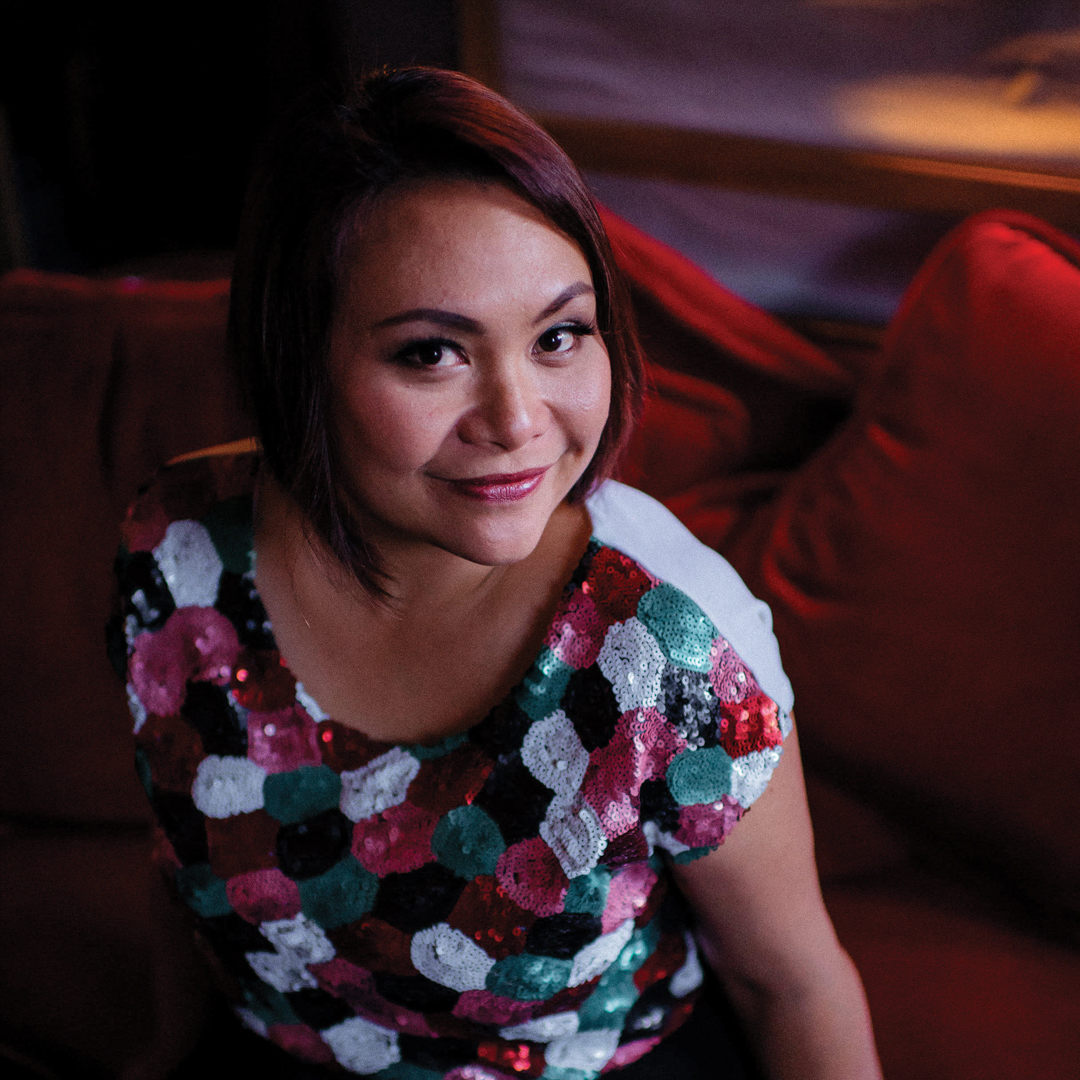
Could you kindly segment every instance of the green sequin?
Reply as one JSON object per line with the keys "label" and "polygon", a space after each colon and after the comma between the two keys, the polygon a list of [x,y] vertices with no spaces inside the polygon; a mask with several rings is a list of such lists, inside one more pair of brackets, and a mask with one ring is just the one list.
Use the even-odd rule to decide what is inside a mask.
{"label": "green sequin", "polygon": [[613,965],[603,974],[594,991],[578,1010],[579,1030],[594,1030],[614,1028],[622,1028],[627,1014],[640,995],[634,982],[634,971],[621,969],[618,965]]}
{"label": "green sequin", "polygon": [[434,1071],[415,1064],[399,1061],[372,1075],[373,1080],[442,1080],[445,1074],[443,1070]]}
{"label": "green sequin", "polygon": [[213,508],[201,519],[201,523],[208,532],[225,570],[241,575],[249,573],[252,568],[253,535],[251,527],[252,517],[252,501],[250,497],[238,496],[224,500]]}
{"label": "green sequin", "polygon": [[716,850],[719,845],[712,846],[702,846],[694,847],[679,853],[672,856],[672,862],[679,865],[686,865],[695,861]]}
{"label": "green sequin", "polygon": [[177,868],[175,878],[177,889],[182,900],[199,915],[206,918],[228,915],[233,910],[227,898],[225,881],[214,874],[208,864],[202,863]]}
{"label": "green sequin", "polygon": [[325,929],[331,929],[359,919],[369,911],[374,903],[379,884],[379,878],[368,871],[352,856],[347,854],[328,871],[319,876],[298,882],[302,912]]}
{"label": "green sequin", "polygon": [[666,772],[666,779],[672,796],[677,804],[684,806],[714,802],[731,791],[732,760],[722,748],[718,746],[689,751],[684,751],[673,759]]}
{"label": "green sequin", "polygon": [[486,989],[497,995],[521,1001],[530,1001],[547,999],[566,987],[573,966],[572,961],[523,953],[502,959],[491,968],[486,978]]}
{"label": "green sequin", "polygon": [[153,798],[153,788],[152,773],[148,758],[144,750],[140,747],[135,750],[135,767],[137,775],[148,797]]}
{"label": "green sequin", "polygon": [[295,1024],[299,1021],[289,1001],[283,994],[256,977],[241,974],[239,978],[246,1007],[259,1019],[268,1025],[281,1024]]}
{"label": "green sequin", "polygon": [[431,848],[440,862],[468,881],[482,875],[494,874],[496,865],[506,846],[500,831],[494,821],[479,806],[467,805],[452,810],[440,820],[432,835]]}
{"label": "green sequin", "polygon": [[263,786],[265,811],[282,824],[295,824],[339,805],[341,790],[341,777],[326,765],[314,766],[304,766],[287,772],[273,773],[267,776]]}
{"label": "green sequin", "polygon": [[548,1065],[541,1075],[541,1080],[593,1080],[600,1075],[597,1071],[588,1071],[571,1068]]}
{"label": "green sequin", "polygon": [[719,632],[711,620],[684,592],[667,583],[663,583],[643,595],[638,605],[637,616],[655,638],[665,656],[675,665],[704,673],[710,671],[712,645]]}
{"label": "green sequin", "polygon": [[529,717],[536,721],[543,719],[559,708],[574,669],[560,659],[549,649],[545,647],[522,682],[516,694],[516,702]]}
{"label": "green sequin", "polygon": [[413,744],[405,747],[408,753],[419,760],[437,759],[444,756],[468,741],[468,733],[460,733],[449,736],[432,746],[426,746],[419,744]]}
{"label": "green sequin", "polygon": [[601,915],[606,906],[611,877],[611,873],[606,867],[598,866],[586,874],[580,875],[572,879],[564,900],[564,912],[579,913]]}

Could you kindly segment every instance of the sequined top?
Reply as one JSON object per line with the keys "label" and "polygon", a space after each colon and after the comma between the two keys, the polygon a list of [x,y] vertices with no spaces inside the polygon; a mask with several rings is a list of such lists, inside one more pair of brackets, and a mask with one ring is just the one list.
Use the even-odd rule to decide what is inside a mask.
{"label": "sequined top", "polygon": [[[637,1059],[688,1016],[702,974],[682,902],[670,885],[669,862],[687,862],[717,847],[763,789],[780,755],[791,700],[764,609],[716,554],[698,544],[668,512],[640,492],[609,482],[587,503],[595,533],[563,594],[541,652],[522,682],[480,724],[431,746],[382,744],[332,720],[297,682],[280,655],[254,583],[251,497],[257,461],[252,454],[190,461],[165,470],[128,512],[117,566],[121,601],[110,627],[110,653],[128,682],[138,769],[157,817],[159,862],[242,995],[236,1010],[247,1025],[304,1061],[393,1080],[458,1080],[515,1076],[582,1080]],[[769,697],[739,652],[771,683]]]}

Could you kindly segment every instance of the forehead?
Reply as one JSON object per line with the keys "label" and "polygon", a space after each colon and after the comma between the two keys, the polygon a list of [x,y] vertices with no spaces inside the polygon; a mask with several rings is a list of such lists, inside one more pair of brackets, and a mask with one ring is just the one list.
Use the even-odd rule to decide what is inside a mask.
{"label": "forehead", "polygon": [[553,225],[538,209],[502,184],[458,180],[438,180],[391,189],[361,214],[345,251],[342,305],[375,320],[404,307],[448,307],[472,315],[468,308],[541,308],[568,286],[580,280],[592,284],[588,263],[577,244]]}

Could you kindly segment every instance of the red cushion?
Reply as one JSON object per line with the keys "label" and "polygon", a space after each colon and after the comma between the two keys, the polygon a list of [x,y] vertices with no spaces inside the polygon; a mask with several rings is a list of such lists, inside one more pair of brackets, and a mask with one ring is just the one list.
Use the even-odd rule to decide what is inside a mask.
{"label": "red cushion", "polygon": [[1000,869],[1031,895],[1076,917],[1080,909],[1080,501],[1080,247],[1058,232],[1024,215],[996,211],[969,220],[943,241],[919,274],[889,332],[879,381],[860,392],[855,413],[842,430],[784,485],[782,492],[725,550],[753,590],[769,602],[796,699],[808,760],[827,773],[839,774],[910,821],[929,826],[963,853]]}

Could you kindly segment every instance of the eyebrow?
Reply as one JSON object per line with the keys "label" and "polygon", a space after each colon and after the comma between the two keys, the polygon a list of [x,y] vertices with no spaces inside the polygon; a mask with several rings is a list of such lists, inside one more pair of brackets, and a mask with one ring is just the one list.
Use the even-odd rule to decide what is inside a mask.
{"label": "eyebrow", "polygon": [[[431,308],[414,308],[383,319],[372,325],[373,330],[421,321],[472,334],[481,335],[485,332],[481,323],[465,315],[441,309]],[[588,294],[596,295],[593,286],[580,280],[565,289],[534,319],[534,326],[553,315],[577,296]]]}

